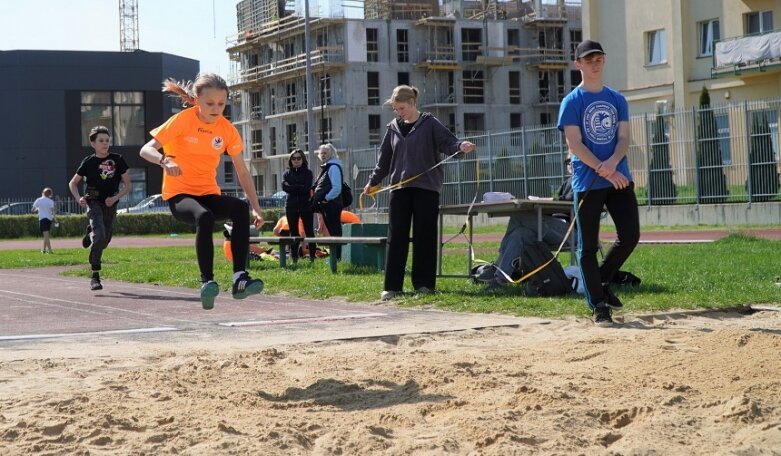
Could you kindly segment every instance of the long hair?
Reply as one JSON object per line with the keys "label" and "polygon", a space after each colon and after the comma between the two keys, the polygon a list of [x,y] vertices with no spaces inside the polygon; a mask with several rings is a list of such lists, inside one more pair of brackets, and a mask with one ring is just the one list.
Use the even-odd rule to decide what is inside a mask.
{"label": "long hair", "polygon": [[178,81],[172,78],[166,79],[163,83],[162,91],[171,93],[181,99],[183,107],[194,106],[196,97],[200,96],[204,89],[211,88],[229,91],[226,81],[218,75],[213,73],[199,73],[196,77],[195,81]]}
{"label": "long hair", "polygon": [[308,168],[308,162],[306,156],[306,154],[300,149],[295,149],[290,153],[288,163],[289,168],[293,168],[292,162],[292,158],[295,154],[299,154],[302,158],[302,168]]}

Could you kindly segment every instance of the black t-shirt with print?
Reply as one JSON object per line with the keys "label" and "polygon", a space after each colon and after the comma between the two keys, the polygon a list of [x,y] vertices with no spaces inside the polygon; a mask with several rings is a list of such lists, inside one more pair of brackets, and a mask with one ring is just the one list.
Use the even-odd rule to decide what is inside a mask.
{"label": "black t-shirt with print", "polygon": [[93,154],[85,158],[78,167],[76,174],[82,176],[86,181],[85,198],[103,202],[106,198],[117,194],[119,190],[119,185],[121,181],[121,176],[127,172],[128,166],[123,158],[120,154],[110,153],[106,157],[100,158]]}

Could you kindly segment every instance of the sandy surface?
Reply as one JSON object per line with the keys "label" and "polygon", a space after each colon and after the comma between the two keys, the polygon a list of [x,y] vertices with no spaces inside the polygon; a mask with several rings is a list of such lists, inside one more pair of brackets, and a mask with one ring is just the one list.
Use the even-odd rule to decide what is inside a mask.
{"label": "sandy surface", "polygon": [[237,347],[217,342],[205,347],[182,342],[160,346],[139,341],[75,343],[39,350],[35,344],[0,347],[0,454],[91,454],[478,455],[572,454],[705,455],[781,455],[781,311],[766,310],[748,313],[699,312],[640,317],[626,316],[620,328],[598,329],[586,318],[559,321],[521,320],[517,327],[268,347]]}

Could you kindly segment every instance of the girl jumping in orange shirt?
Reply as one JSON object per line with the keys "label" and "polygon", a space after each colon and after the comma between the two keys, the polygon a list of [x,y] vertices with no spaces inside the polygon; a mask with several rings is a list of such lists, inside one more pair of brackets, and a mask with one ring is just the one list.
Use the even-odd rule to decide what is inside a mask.
{"label": "girl jumping in orange shirt", "polygon": [[212,238],[216,221],[230,219],[233,223],[232,249],[233,263],[232,298],[241,299],[262,292],[264,285],[261,280],[251,278],[246,271],[249,241],[249,205],[238,198],[222,195],[216,179],[216,170],[225,151],[230,156],[239,181],[252,207],[255,226],[259,227],[263,222],[254,184],[242,157],[242,141],[237,130],[223,115],[228,95],[227,83],[216,74],[199,74],[194,82],[182,83],[169,79],[163,82],[163,91],[179,96],[187,108],[171,117],[163,124],[150,132],[153,139],[141,148],[140,155],[148,161],[162,166],[164,171],[162,189],[163,199],[167,201],[172,214],[176,219],[196,226],[196,251],[202,284],[200,293],[203,309],[211,309],[220,289],[213,276],[214,247]]}

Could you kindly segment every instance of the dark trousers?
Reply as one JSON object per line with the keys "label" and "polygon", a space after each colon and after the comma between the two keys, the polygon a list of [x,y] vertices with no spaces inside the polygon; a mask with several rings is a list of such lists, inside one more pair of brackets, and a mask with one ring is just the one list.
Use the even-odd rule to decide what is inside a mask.
{"label": "dark trousers", "polygon": [[[306,237],[311,238],[315,238],[313,220],[313,213],[311,209],[292,209],[288,208],[286,211],[286,216],[288,223],[290,236],[300,236],[299,229],[299,218],[301,219]],[[297,241],[291,248],[291,255],[293,259],[297,259],[299,256],[299,244]],[[309,256],[314,261],[316,244],[311,242],[308,244]]]}
{"label": "dark trousers", "polygon": [[[632,182],[629,187],[621,190],[609,188],[576,193],[574,201],[575,207],[582,201],[582,205],[576,212],[578,235],[578,245],[577,256],[585,285],[587,302],[591,309],[605,300],[603,284],[608,284],[633,251],[639,241],[640,234],[638,206],[634,190],[634,185]],[[616,226],[617,238],[605,256],[601,265],[598,265],[597,254],[599,247],[599,230],[601,213],[604,206],[607,210]]]}
{"label": "dark trousers", "polygon": [[102,256],[103,252],[108,246],[112,238],[113,232],[113,227],[116,216],[117,208],[116,204],[110,207],[106,206],[104,202],[92,200],[88,200],[88,209],[87,214],[92,234],[92,242],[90,247],[89,262],[93,271],[100,271],[102,266]]}
{"label": "dark trousers", "polygon": [[[341,202],[341,198],[331,201],[321,206],[321,208],[323,219],[330,236],[335,237],[341,237],[343,233],[341,221],[341,213],[343,208]],[[341,255],[342,245],[335,244],[331,246],[330,255],[334,255],[337,260],[341,260]]]}
{"label": "dark trousers", "polygon": [[402,291],[410,240],[410,228],[412,228],[412,236],[413,252],[411,277],[414,290],[425,286],[434,291],[436,284],[437,234],[439,203],[439,192],[415,188],[402,188],[391,192],[389,207],[389,222],[385,270],[384,291]]}
{"label": "dark trousers", "polygon": [[249,245],[249,204],[235,197],[219,195],[211,195],[197,196],[182,194],[172,197],[168,202],[172,215],[179,221],[196,225],[196,252],[202,283],[214,279],[213,269],[214,253],[213,234],[216,221],[221,220],[231,220],[233,226],[231,234],[231,251],[233,258],[233,272],[246,271]]}

